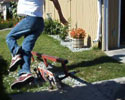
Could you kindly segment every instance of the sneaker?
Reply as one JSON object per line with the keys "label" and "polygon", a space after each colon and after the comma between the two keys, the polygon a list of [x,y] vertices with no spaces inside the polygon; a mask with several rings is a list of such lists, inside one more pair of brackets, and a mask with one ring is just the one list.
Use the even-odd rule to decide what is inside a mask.
{"label": "sneaker", "polygon": [[32,74],[23,74],[16,80],[15,81],[11,86],[11,89],[18,89],[24,86],[30,82],[32,82],[34,80],[34,76],[33,78]]}
{"label": "sneaker", "polygon": [[10,63],[9,71],[15,71],[17,69],[18,65],[21,61],[22,59],[20,54],[18,54],[13,57],[12,58],[11,65]]}

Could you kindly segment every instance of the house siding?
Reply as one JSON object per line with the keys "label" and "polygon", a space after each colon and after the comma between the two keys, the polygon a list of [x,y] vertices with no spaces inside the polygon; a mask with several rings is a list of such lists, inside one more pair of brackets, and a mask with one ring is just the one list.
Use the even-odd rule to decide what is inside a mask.
{"label": "house siding", "polygon": [[[71,28],[74,28],[79,27],[85,29],[85,30],[87,34],[87,36],[85,40],[85,44],[87,44],[88,39],[91,44],[88,45],[93,45],[93,42],[92,41],[96,38],[97,32],[98,15],[97,10],[97,0],[59,0],[62,10],[63,13],[66,18],[66,19],[70,20],[71,26]],[[52,18],[57,19],[59,19],[58,16],[57,12],[53,6],[52,2],[51,2],[48,0],[46,1],[46,5],[45,14],[44,16],[45,18],[47,13],[51,13],[52,17]]]}

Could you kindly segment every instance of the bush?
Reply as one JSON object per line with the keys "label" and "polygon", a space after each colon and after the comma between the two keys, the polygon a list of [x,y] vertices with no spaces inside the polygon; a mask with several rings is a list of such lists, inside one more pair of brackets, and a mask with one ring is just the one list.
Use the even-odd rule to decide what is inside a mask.
{"label": "bush", "polygon": [[13,26],[19,21],[15,19],[11,19],[4,21],[5,20],[0,20],[0,29],[9,28],[13,27]]}
{"label": "bush", "polygon": [[68,34],[68,26],[64,26],[56,20],[49,19],[45,19],[45,25],[43,33],[51,35],[59,35],[62,40],[63,38],[63,41]]}
{"label": "bush", "polygon": [[68,26],[63,26],[65,27],[60,28],[61,32],[59,35],[62,40],[66,40],[65,39],[68,34]]}

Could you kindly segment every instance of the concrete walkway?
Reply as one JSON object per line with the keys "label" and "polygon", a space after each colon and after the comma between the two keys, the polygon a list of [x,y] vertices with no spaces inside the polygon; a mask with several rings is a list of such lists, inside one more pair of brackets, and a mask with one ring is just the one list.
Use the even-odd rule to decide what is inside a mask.
{"label": "concrete walkway", "polygon": [[86,83],[83,81],[81,79],[81,82],[83,82],[83,85],[74,87],[66,86],[63,91],[64,92],[56,91],[57,90],[53,91],[49,91],[47,90],[39,92],[31,93],[31,92],[19,94],[15,94],[14,96],[14,94],[10,96],[12,99],[13,100],[125,100],[125,77],[120,78],[106,81],[97,82],[90,84],[92,83]]}
{"label": "concrete walkway", "polygon": [[105,52],[107,55],[119,61],[120,62],[125,63],[125,48],[121,48],[123,49],[120,49],[108,51]]}
{"label": "concrete walkway", "polygon": [[0,31],[5,31],[13,29],[11,28],[4,28],[6,29],[1,29]]}

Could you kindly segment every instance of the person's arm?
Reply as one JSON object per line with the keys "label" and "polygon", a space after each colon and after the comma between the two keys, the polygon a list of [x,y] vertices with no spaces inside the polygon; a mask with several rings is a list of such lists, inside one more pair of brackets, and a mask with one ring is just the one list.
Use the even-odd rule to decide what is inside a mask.
{"label": "person's arm", "polygon": [[64,17],[62,13],[62,11],[59,3],[58,0],[49,0],[53,2],[54,6],[56,9],[59,15],[59,16],[61,23],[63,23],[65,25],[69,24],[68,23],[66,19]]}

